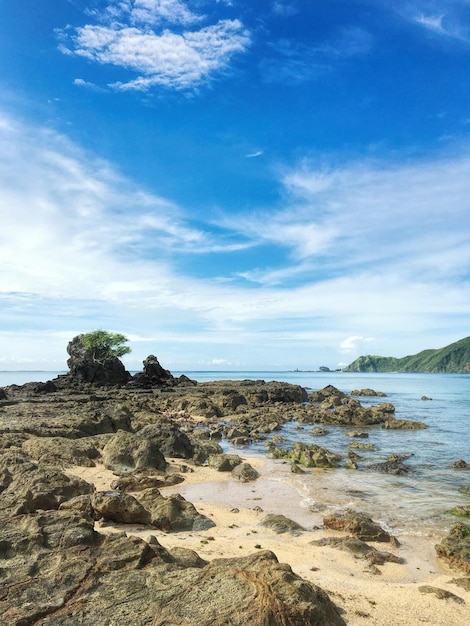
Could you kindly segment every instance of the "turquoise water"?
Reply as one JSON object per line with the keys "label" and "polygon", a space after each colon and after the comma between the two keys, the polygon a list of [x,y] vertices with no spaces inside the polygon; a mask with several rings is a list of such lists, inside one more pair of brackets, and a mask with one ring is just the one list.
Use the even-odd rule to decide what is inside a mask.
{"label": "turquoise water", "polygon": [[[432,374],[367,374],[332,372],[240,372],[220,371],[206,372],[172,372],[176,377],[182,373],[200,382],[225,379],[236,380],[250,379],[279,380],[298,384],[310,390],[318,390],[330,383],[347,394],[353,390],[369,387],[387,394],[387,399],[361,397],[360,402],[365,405],[388,401],[395,405],[397,418],[411,419],[426,422],[428,429],[416,431],[391,431],[369,427],[369,443],[375,444],[377,451],[357,450],[362,457],[358,471],[340,468],[335,470],[316,470],[304,475],[292,475],[287,464],[277,462],[272,464],[270,475],[273,479],[289,483],[295,487],[304,506],[313,511],[312,523],[320,522],[322,514],[348,506],[366,511],[392,528],[396,534],[428,534],[442,531],[459,519],[447,514],[446,510],[457,505],[470,504],[470,497],[458,491],[459,487],[470,486],[470,470],[456,470],[449,467],[452,462],[462,459],[470,463],[470,375]],[[328,426],[329,434],[323,437],[310,436],[311,426],[292,423],[285,426],[282,434],[290,441],[299,440],[320,445],[345,456],[351,440],[346,434],[350,428]],[[383,461],[392,453],[413,453],[406,462],[413,470],[408,476],[383,475],[367,469],[367,464]],[[36,381],[46,381],[63,372],[0,372],[0,386]],[[257,455],[264,456],[264,447],[262,441],[239,453],[246,456]],[[430,397],[431,401],[422,401],[423,396]],[[226,451],[232,451],[226,444]]]}

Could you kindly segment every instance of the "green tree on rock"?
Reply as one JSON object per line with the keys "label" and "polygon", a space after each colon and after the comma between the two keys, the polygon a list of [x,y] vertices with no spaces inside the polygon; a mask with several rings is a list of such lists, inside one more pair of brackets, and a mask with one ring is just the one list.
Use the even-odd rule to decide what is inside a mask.
{"label": "green tree on rock", "polygon": [[81,337],[83,347],[89,352],[93,360],[102,364],[107,358],[114,357],[121,357],[131,352],[131,348],[122,344],[124,344],[130,340],[122,334],[118,333],[113,333],[103,330],[96,330],[86,334]]}

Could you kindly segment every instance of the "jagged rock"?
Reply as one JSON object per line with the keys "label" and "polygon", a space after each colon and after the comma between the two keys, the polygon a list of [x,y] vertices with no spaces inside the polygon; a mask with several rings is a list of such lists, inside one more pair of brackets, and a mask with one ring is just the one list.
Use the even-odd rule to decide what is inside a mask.
{"label": "jagged rock", "polygon": [[217,454],[209,457],[208,459],[208,463],[210,467],[218,471],[232,471],[235,467],[243,462],[241,458],[237,455],[231,454]]}
{"label": "jagged rock", "polygon": [[394,419],[388,419],[382,424],[382,428],[386,429],[405,430],[415,430],[426,429],[427,427],[426,423],[411,420],[399,419],[392,418]]}
{"label": "jagged rock", "polygon": [[348,437],[357,438],[368,438],[369,436],[369,434],[365,432],[359,431],[351,431],[346,433]]}
{"label": "jagged rock", "polygon": [[355,537],[350,537],[338,538],[330,537],[310,542],[311,545],[326,546],[330,546],[357,555],[361,556],[367,560],[372,565],[382,565],[387,562],[403,564],[405,560],[389,552],[379,551],[365,542]]}
{"label": "jagged rock", "polygon": [[164,606],[155,616],[153,626],[168,626],[172,624],[207,626],[223,626],[229,624],[233,626],[281,626],[290,624],[298,626],[345,626],[345,622],[327,596],[321,589],[295,575],[289,566],[279,563],[275,555],[269,551],[262,551],[245,557],[226,559],[216,559],[201,570],[195,570],[190,580],[184,582],[184,592],[179,588],[175,590]]}
{"label": "jagged rock", "polygon": [[112,613],[112,623],[118,625],[131,624],[135,626],[181,624],[197,624],[201,626],[219,626],[230,623],[234,626],[256,626],[294,624],[298,626],[346,626],[335,606],[321,589],[294,574],[288,565],[279,564],[274,554],[266,551],[235,559],[217,559],[208,564],[191,551],[179,548],[168,551],[153,536],[146,542],[139,538],[119,534],[101,535],[93,530],[93,520],[71,511],[49,511],[2,519],[2,591],[0,595],[0,621],[5,624],[38,624],[61,626],[108,623]]}
{"label": "jagged rock", "polygon": [[454,507],[448,511],[447,510],[448,513],[458,517],[470,517],[470,505],[460,505]]}
{"label": "jagged rock", "polygon": [[337,467],[341,460],[340,456],[326,449],[314,444],[308,445],[297,441],[292,444],[292,448],[288,450],[277,448],[270,442],[267,442],[266,447],[269,452],[267,456],[271,458],[286,458],[295,463],[299,463],[303,466],[308,468],[315,467],[322,468]]}
{"label": "jagged rock", "polygon": [[173,379],[172,375],[169,371],[164,369],[160,364],[156,356],[150,354],[143,362],[143,373],[149,380],[153,385],[157,385],[162,384],[169,380]]}
{"label": "jagged rock", "polygon": [[93,439],[89,438],[83,438],[75,440],[63,437],[32,437],[23,442],[22,447],[29,455],[32,458],[43,463],[57,463],[90,467],[95,466],[95,461],[100,455]]}
{"label": "jagged rock", "polygon": [[396,475],[405,475],[409,473],[412,469],[401,461],[399,460],[389,460],[387,461],[368,465],[367,468],[378,472]]}
{"label": "jagged rock", "polygon": [[70,357],[67,361],[69,369],[68,377],[72,382],[93,384],[98,385],[121,385],[126,383],[131,379],[131,375],[125,368],[123,364],[118,357],[112,356],[108,356],[100,359],[95,357],[91,351],[86,349],[83,343],[84,334],[80,334],[72,339],[67,346],[67,352]]}
{"label": "jagged rock", "polygon": [[[321,427],[317,427],[319,426],[315,427],[311,430],[311,434],[314,436],[326,436],[330,431]],[[273,440],[274,442],[274,437]]]}
{"label": "jagged rock", "polygon": [[353,441],[354,442],[350,442],[349,446],[350,448],[375,451],[377,450],[376,446],[374,444],[361,442]]}
{"label": "jagged rock", "polygon": [[273,530],[278,534],[289,533],[296,535],[298,535],[305,530],[301,525],[281,514],[268,514],[260,523],[260,525],[269,528]]}
{"label": "jagged rock", "polygon": [[203,530],[213,527],[215,523],[207,517],[200,514],[192,503],[185,500],[180,494],[176,494],[165,497],[160,493],[158,489],[147,489],[137,494],[139,501],[150,513],[152,525],[164,531]]}
{"label": "jagged rock", "polygon": [[378,397],[387,397],[385,393],[380,391],[376,391],[370,388],[363,388],[365,389],[355,390],[351,391],[351,396],[357,396]]}
{"label": "jagged rock", "polygon": [[198,440],[197,442],[194,442],[194,447],[195,451],[192,461],[197,465],[203,465],[210,457],[215,456],[221,455],[223,451],[222,447],[218,443],[214,441],[202,441]]}
{"label": "jagged rock", "polygon": [[154,441],[145,439],[140,433],[135,434],[124,431],[118,431],[105,446],[102,453],[104,463],[107,468],[120,473],[126,473],[144,469],[150,469],[164,471],[167,465],[165,458]]}
{"label": "jagged rock", "polygon": [[117,491],[100,491],[93,494],[91,500],[91,504],[97,516],[102,518],[120,523],[137,524],[142,524],[146,525],[151,523],[151,513],[135,498],[132,495]]}
{"label": "jagged rock", "polygon": [[95,519],[95,512],[92,505],[92,496],[89,494],[85,494],[76,496],[60,504],[59,509],[61,511],[65,510],[69,511],[73,511],[81,513],[85,516],[90,518]]}
{"label": "jagged rock", "polygon": [[462,523],[457,523],[451,527],[448,535],[443,539],[441,543],[435,546],[438,556],[447,562],[452,567],[458,568],[466,574],[470,576],[470,526]]}
{"label": "jagged rock", "polygon": [[327,399],[333,397],[338,398],[342,400],[348,397],[347,395],[336,388],[332,385],[328,385],[320,390],[312,392],[309,397],[310,402],[319,404]]}
{"label": "jagged rock", "polygon": [[248,482],[256,480],[259,477],[259,473],[249,463],[243,462],[234,467],[231,473],[232,477],[241,482]]}
{"label": "jagged rock", "polygon": [[164,456],[177,458],[190,459],[193,457],[195,450],[194,446],[191,442],[186,434],[173,422],[169,420],[159,420],[157,423],[145,426],[138,432],[139,436],[152,442],[156,445]]}
{"label": "jagged rock", "polygon": [[177,474],[172,474],[156,475],[144,470],[127,475],[121,476],[111,482],[111,488],[114,490],[126,492],[136,492],[151,488],[158,488],[178,484],[184,481],[183,477]]}
{"label": "jagged rock", "polygon": [[58,509],[60,504],[76,496],[93,492],[93,486],[79,478],[67,476],[57,468],[49,466],[40,466],[30,461],[25,455],[17,454],[6,454],[0,460],[0,469],[4,471],[8,482],[0,495],[0,510],[3,515],[14,515],[34,512],[38,510]]}
{"label": "jagged rock", "polygon": [[361,512],[348,510],[344,513],[340,513],[324,517],[323,522],[326,527],[330,529],[350,533],[363,541],[386,542],[391,542],[391,536],[378,524],[374,522],[365,514]]}
{"label": "jagged rock", "polygon": [[470,469],[470,464],[463,460],[460,460],[453,462],[451,465],[452,468],[457,469]]}

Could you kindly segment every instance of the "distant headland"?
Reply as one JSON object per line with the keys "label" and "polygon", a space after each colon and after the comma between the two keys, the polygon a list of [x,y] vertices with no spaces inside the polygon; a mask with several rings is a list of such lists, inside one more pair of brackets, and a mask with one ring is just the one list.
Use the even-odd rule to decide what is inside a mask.
{"label": "distant headland", "polygon": [[434,373],[470,373],[470,336],[440,349],[429,349],[422,351],[415,355],[406,356],[402,358],[376,356],[368,355],[359,357],[341,371],[348,372],[411,372]]}

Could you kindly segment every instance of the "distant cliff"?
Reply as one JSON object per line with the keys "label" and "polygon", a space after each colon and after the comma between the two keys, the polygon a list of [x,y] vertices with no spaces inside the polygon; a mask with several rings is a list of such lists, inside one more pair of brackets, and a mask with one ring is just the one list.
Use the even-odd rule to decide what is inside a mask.
{"label": "distant cliff", "polygon": [[444,373],[470,373],[470,336],[440,349],[431,349],[425,350],[415,355],[408,356],[401,358],[376,356],[368,355],[359,357],[344,369],[345,372],[411,372]]}

